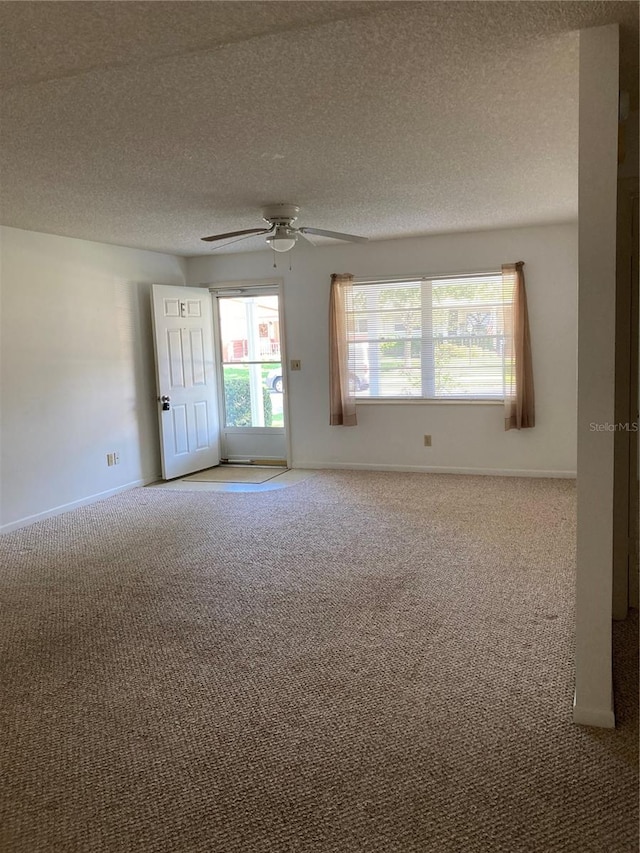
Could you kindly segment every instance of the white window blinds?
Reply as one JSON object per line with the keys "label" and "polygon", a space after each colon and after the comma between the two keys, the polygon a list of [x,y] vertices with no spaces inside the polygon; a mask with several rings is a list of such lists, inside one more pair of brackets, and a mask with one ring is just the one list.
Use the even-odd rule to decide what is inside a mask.
{"label": "white window blinds", "polygon": [[357,398],[503,399],[503,385],[505,341],[505,328],[509,328],[512,293],[504,294],[501,272],[439,277],[354,283],[346,309],[352,320],[347,324],[349,337],[350,380]]}

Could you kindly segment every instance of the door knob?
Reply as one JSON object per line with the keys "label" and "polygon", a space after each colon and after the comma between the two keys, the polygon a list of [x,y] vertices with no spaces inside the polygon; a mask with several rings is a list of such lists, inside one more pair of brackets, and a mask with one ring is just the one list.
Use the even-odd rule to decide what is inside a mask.
{"label": "door knob", "polygon": [[170,409],[170,397],[167,395],[163,395],[159,398],[162,404],[162,410],[165,411],[169,411]]}

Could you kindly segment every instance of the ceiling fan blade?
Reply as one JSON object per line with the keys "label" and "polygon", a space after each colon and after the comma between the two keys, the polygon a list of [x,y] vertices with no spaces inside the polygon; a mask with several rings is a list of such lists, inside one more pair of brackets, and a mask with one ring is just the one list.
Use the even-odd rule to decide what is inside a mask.
{"label": "ceiling fan blade", "polygon": [[251,235],[245,235],[233,238],[225,242],[219,242],[215,245],[211,245],[211,251],[216,251],[223,248],[237,243],[250,238]]}
{"label": "ceiling fan blade", "polygon": [[306,235],[301,229],[297,229],[297,233],[304,238],[305,241],[311,245],[317,248],[317,244]]}
{"label": "ceiling fan blade", "polygon": [[295,230],[303,234],[310,234],[320,236],[324,236],[336,239],[354,242],[367,242],[369,238],[352,235],[310,227],[301,227]]}
{"label": "ceiling fan blade", "polygon": [[200,239],[206,242],[210,242],[233,237],[256,234],[256,235],[269,233],[273,230],[273,226],[269,228],[253,229],[248,229],[225,233],[202,238]]}

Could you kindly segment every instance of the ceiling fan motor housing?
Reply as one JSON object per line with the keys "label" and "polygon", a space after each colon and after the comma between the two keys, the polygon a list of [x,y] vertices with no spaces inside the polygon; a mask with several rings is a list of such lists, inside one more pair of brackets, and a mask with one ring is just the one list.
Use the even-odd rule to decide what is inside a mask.
{"label": "ceiling fan motor housing", "polygon": [[263,210],[263,219],[270,224],[278,226],[289,226],[298,218],[299,206],[291,204],[275,204],[267,206]]}

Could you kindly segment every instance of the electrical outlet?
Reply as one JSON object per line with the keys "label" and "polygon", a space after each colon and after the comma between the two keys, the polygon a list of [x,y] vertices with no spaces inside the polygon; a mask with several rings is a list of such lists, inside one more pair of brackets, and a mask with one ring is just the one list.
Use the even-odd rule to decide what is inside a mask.
{"label": "electrical outlet", "polygon": [[424,434],[424,446],[427,447],[431,447],[432,445],[432,436],[428,434]]}
{"label": "electrical outlet", "polygon": [[301,370],[301,361],[296,359],[292,359],[291,361],[290,359],[290,369],[293,371],[297,371]]}

